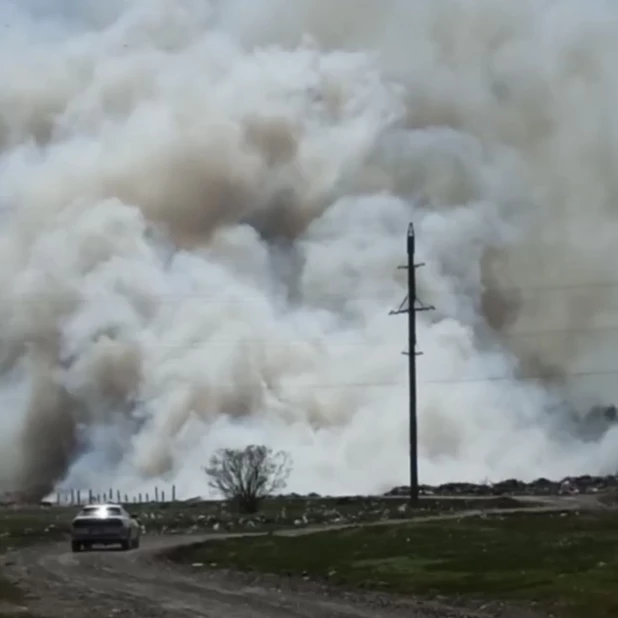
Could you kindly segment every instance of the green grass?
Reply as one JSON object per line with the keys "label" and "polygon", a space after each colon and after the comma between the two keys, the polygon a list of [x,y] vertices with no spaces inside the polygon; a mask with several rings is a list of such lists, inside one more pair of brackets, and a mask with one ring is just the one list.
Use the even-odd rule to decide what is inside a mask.
{"label": "green grass", "polygon": [[317,579],[326,578],[334,584],[431,597],[446,596],[459,601],[496,599],[524,603],[537,602],[544,606],[561,609],[567,616],[603,618],[615,618],[618,614],[618,512],[617,513],[543,514],[523,513],[506,517],[488,516],[481,518],[390,526],[374,526],[293,537],[273,535],[241,539],[222,540],[174,552],[169,558],[184,562],[214,564],[220,567],[289,575],[308,575]]}

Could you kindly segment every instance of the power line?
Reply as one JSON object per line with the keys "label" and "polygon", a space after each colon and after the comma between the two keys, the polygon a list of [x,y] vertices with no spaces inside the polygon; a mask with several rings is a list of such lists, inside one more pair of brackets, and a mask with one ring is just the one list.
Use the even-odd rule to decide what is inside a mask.
{"label": "power line", "polygon": [[498,293],[503,292],[512,292],[533,290],[538,291],[549,291],[573,289],[613,288],[618,288],[618,281],[597,281],[599,282],[575,283],[536,284],[519,285],[515,285],[500,287],[492,287],[482,288],[482,292],[490,292],[494,291]]}
{"label": "power line", "polygon": [[509,338],[517,338],[536,337],[546,335],[557,335],[568,336],[574,334],[581,334],[604,333],[615,331],[618,331],[618,325],[596,326],[573,328],[558,328],[518,331],[509,332],[508,330],[500,333],[501,336]]}
{"label": "power line", "polygon": [[[610,377],[618,375],[618,369],[610,369],[606,370],[574,371],[551,374],[550,372],[541,374],[532,374],[520,376],[506,375],[466,377],[417,379],[417,385],[448,385],[477,384],[499,382],[510,382],[515,383],[575,378],[580,377]],[[380,381],[378,382],[363,382],[317,383],[300,383],[296,386],[308,387],[318,389],[355,388],[389,388],[403,385],[401,381]]]}
{"label": "power line", "polygon": [[[499,376],[452,378],[419,380],[418,385],[440,385],[441,389],[447,386],[473,385],[498,382],[506,382],[516,384],[520,384],[528,382],[545,381],[549,379],[566,379],[578,377],[607,377],[615,378],[618,374],[618,369],[613,370],[569,372],[554,375],[542,374],[517,377],[511,375]],[[365,389],[386,388],[391,389],[404,386],[404,381],[354,382],[325,383],[313,382],[297,382],[292,378],[282,383],[276,380],[260,380],[263,384],[273,390],[304,389],[311,389],[311,392],[356,389]],[[217,378],[215,388],[238,388],[240,380],[236,381],[224,381]],[[5,395],[0,400],[6,403],[14,401],[27,401],[29,396]],[[202,388],[209,388],[208,382],[204,381],[198,386]],[[144,400],[135,401],[131,403],[143,404],[147,402],[148,398]]]}
{"label": "power line", "polygon": [[[417,385],[449,385],[472,384],[500,382],[510,382],[515,383],[539,381],[544,381],[550,379],[557,379],[581,377],[610,377],[618,375],[618,369],[610,370],[578,371],[553,374],[549,373],[529,375],[519,377],[511,375],[503,375],[474,377],[417,379]],[[402,386],[403,381],[374,381],[326,383],[312,382],[299,382],[294,385],[294,378],[287,381],[288,385],[314,389],[380,388],[389,388]],[[217,385],[226,386],[237,386],[238,382],[228,382],[217,380]],[[273,383],[278,382],[273,379]]]}
{"label": "power line", "polygon": [[420,384],[439,384],[454,385],[472,383],[512,382],[517,383],[531,381],[542,381],[574,378],[581,377],[608,377],[618,375],[618,369],[609,369],[607,370],[571,371],[567,372],[553,373],[549,372],[541,374],[524,375],[520,376],[507,375],[455,378],[441,378],[421,380]]}
{"label": "power line", "polygon": [[[134,292],[136,300],[142,300],[173,304],[186,299],[196,299],[207,304],[224,305],[233,304],[246,305],[247,300],[263,300],[267,298],[271,299],[270,294],[258,295],[244,294],[234,298],[222,298],[220,291],[210,293],[175,291],[164,294],[152,291],[131,290],[132,294],[125,294],[121,291],[114,289],[113,294],[132,301]],[[618,281],[596,281],[598,282],[577,283],[535,284],[512,285],[497,287],[474,286],[469,290],[473,292],[502,294],[510,292],[518,292],[535,291],[539,293],[550,292],[561,290],[585,290],[599,288],[607,289],[612,288],[618,289]],[[292,294],[292,298],[297,298],[304,301],[321,300],[352,300],[349,295],[342,291],[308,292],[300,291]],[[40,302],[40,298],[20,298],[7,299],[12,305],[21,304],[34,304]],[[278,297],[278,290],[272,290],[271,293]],[[53,299],[47,299],[48,304],[53,304]],[[65,304],[65,300],[59,300],[58,304]],[[280,296],[285,297],[283,289]],[[458,288],[462,291],[466,288]],[[357,299],[362,300],[364,296]],[[45,293],[39,296],[44,297]]]}
{"label": "power line", "polygon": [[[448,385],[475,384],[499,382],[510,382],[515,383],[575,378],[580,377],[612,377],[618,375],[618,369],[574,371],[551,374],[550,372],[541,374],[532,374],[520,376],[508,375],[497,375],[491,376],[417,379],[418,385]],[[314,388],[344,388],[387,387],[402,386],[402,381],[381,381],[379,382],[356,382],[332,384],[321,383],[303,383],[300,385]]]}
{"label": "power line", "polygon": [[[178,348],[197,349],[206,348],[213,345],[234,346],[246,343],[266,343],[279,346],[302,345],[306,344],[313,345],[325,344],[335,348],[342,347],[357,347],[374,348],[400,346],[400,340],[386,341],[337,341],[333,338],[326,337],[304,338],[290,338],[280,339],[265,337],[238,337],[207,339],[199,342],[175,343],[165,344],[167,343],[146,344],[151,348],[174,349]],[[618,325],[612,326],[596,326],[576,328],[543,329],[511,332],[505,331],[494,333],[498,339],[502,337],[512,339],[532,337],[538,337],[546,335],[558,335],[565,337],[576,334],[589,334],[618,332]],[[119,339],[120,342],[131,343],[140,343],[140,341]],[[415,311],[430,310],[432,307],[417,307]],[[399,314],[399,309],[392,314]],[[407,309],[400,312],[407,313]]]}

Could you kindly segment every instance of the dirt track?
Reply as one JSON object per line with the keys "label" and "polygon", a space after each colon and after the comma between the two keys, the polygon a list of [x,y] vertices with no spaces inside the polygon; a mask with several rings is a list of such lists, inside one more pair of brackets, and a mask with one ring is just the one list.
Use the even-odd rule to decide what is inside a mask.
{"label": "dirt track", "polygon": [[[6,574],[28,592],[27,609],[38,616],[52,618],[117,617],[170,618],[379,618],[453,618],[492,617],[526,618],[537,615],[520,609],[490,608],[480,611],[451,608],[427,602],[401,601],[383,596],[351,594],[331,590],[306,582],[286,582],[267,576],[250,581],[248,577],[232,576],[215,572],[194,572],[190,569],[179,569],[156,556],[161,551],[181,544],[194,543],[210,537],[150,537],[144,536],[141,549],[132,552],[100,551],[72,554],[67,543],[35,547],[16,552],[5,557]],[[528,510],[550,510],[594,508],[598,505],[592,497],[547,499],[547,506]],[[481,514],[478,510],[446,516],[430,516],[424,519],[444,519]],[[289,531],[281,534],[304,534],[312,531],[306,529]],[[507,513],[514,509],[504,509],[490,512]]]}

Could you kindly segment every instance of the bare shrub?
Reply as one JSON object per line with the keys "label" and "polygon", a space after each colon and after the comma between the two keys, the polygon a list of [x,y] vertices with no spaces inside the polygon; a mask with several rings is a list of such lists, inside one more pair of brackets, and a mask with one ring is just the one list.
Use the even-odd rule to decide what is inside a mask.
{"label": "bare shrub", "polygon": [[214,489],[225,498],[235,503],[241,513],[254,513],[258,511],[260,503],[264,498],[285,488],[291,469],[291,462],[288,454],[282,451],[274,452],[268,447],[257,445],[250,445],[243,449],[221,449],[212,456],[205,471],[209,479],[209,486]]}

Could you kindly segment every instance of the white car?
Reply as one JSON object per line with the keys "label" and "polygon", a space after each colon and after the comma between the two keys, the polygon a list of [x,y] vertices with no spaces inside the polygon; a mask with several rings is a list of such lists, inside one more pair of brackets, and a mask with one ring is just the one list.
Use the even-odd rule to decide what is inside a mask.
{"label": "white car", "polygon": [[139,548],[141,530],[139,522],[120,505],[107,503],[85,506],[72,521],[71,528],[71,547],[73,552],[77,552],[83,549],[89,549],[94,545],[105,545],[120,544],[123,550]]}

